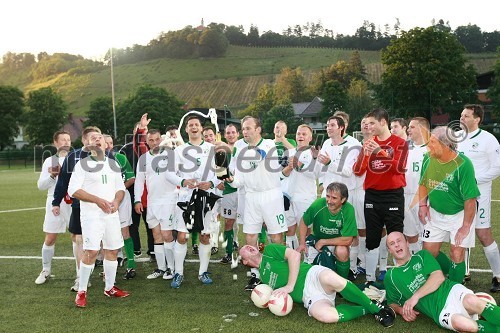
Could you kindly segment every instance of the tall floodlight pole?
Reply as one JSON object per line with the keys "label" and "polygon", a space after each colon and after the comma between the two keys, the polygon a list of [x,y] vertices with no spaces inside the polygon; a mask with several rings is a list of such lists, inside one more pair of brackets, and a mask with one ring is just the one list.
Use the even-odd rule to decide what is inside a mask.
{"label": "tall floodlight pole", "polygon": [[115,140],[118,138],[117,133],[116,111],[115,108],[115,101],[114,82],[114,78],[113,59],[113,55],[112,48],[110,48],[110,55],[111,75],[111,80],[112,100],[112,108],[113,112],[114,128],[114,136]]}

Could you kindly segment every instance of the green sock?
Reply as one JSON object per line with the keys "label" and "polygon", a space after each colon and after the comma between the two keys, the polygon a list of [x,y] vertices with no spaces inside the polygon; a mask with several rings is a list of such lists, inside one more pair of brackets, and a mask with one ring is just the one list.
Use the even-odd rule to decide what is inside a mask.
{"label": "green sock", "polygon": [[452,281],[462,284],[465,276],[466,267],[465,265],[465,261],[464,261],[460,263],[456,263],[452,262],[448,278]]}
{"label": "green sock", "polygon": [[[450,269],[451,265],[451,261],[443,252],[439,251],[438,255],[436,258],[441,268],[441,269],[445,275],[449,274]],[[462,283],[462,282],[463,281],[459,282]]]}
{"label": "green sock", "polygon": [[124,247],[125,253],[127,260],[127,268],[131,268],[135,269],[136,267],[136,263],[134,259],[134,246],[132,238],[129,238],[124,240]]}
{"label": "green sock", "polygon": [[199,233],[198,232],[194,232],[192,233],[191,234],[192,243],[193,247],[194,245],[198,245],[199,235]]}
{"label": "green sock", "polygon": [[337,260],[336,263],[336,268],[337,266],[336,272],[342,277],[346,279],[348,278],[348,275],[350,267],[350,261],[348,260],[344,262]]}
{"label": "green sock", "polygon": [[476,332],[487,333],[500,333],[500,327],[494,325],[486,321],[482,320],[477,320],[476,322],[478,325],[478,331]]}
{"label": "green sock", "polygon": [[263,227],[262,226],[261,232],[260,232],[258,237],[259,243],[261,243],[265,244],[267,241],[267,232],[265,228]]}
{"label": "green sock", "polygon": [[233,247],[234,233],[233,229],[226,231],[224,231],[224,237],[225,241],[227,241],[226,249],[226,253],[230,255],[232,255],[233,251]]}
{"label": "green sock", "polygon": [[339,316],[339,323],[344,322],[346,322],[357,318],[362,316],[366,314],[366,311],[364,307],[360,306],[351,305],[345,304],[340,304],[335,306]]}
{"label": "green sock", "polygon": [[495,325],[500,326],[500,307],[494,305],[490,303],[487,303],[487,304],[481,315],[484,319],[490,323],[492,323]]}
{"label": "green sock", "polygon": [[340,293],[344,298],[344,299],[350,302],[361,305],[364,309],[368,310],[372,314],[378,313],[380,310],[377,305],[372,302],[358,287],[348,280],[346,286]]}

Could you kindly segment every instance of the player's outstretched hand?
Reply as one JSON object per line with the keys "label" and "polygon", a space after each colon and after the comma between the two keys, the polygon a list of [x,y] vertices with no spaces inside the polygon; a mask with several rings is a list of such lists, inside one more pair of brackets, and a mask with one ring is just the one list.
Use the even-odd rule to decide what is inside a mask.
{"label": "player's outstretched hand", "polygon": [[293,287],[286,285],[286,286],[279,288],[273,291],[272,294],[273,295],[277,297],[284,296],[289,294],[293,291]]}
{"label": "player's outstretched hand", "polygon": [[59,216],[60,214],[60,207],[58,206],[53,206],[52,208],[52,212],[54,215],[55,216]]}

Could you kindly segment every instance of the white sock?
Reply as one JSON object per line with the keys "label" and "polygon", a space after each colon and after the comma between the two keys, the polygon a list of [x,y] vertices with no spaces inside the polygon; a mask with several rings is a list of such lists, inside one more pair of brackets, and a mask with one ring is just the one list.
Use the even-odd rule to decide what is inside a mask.
{"label": "white sock", "polygon": [[79,288],[78,291],[87,291],[88,282],[90,278],[90,276],[94,268],[94,264],[90,265],[85,264],[82,262],[80,262],[79,284]]}
{"label": "white sock", "polygon": [[80,260],[78,253],[79,251],[78,246],[76,242],[72,242],[72,245],[73,253],[75,260],[76,276],[77,280],[80,276],[80,272],[79,268]]}
{"label": "white sock", "polygon": [[354,245],[356,246],[351,245],[350,250],[350,270],[354,272],[356,272],[357,268],[357,261],[359,250],[359,245]]}
{"label": "white sock", "polygon": [[174,241],[170,242],[164,242],[163,246],[164,248],[165,255],[167,262],[167,266],[172,272],[174,269]]}
{"label": "white sock", "polygon": [[158,269],[163,270],[161,271],[166,271],[167,265],[164,248],[163,242],[162,244],[154,244],[154,249],[157,265]]}
{"label": "white sock", "polygon": [[376,248],[372,250],[366,250],[366,280],[369,281],[375,282],[376,280],[376,274],[375,276],[377,264],[379,260],[379,248]]}
{"label": "white sock", "polygon": [[387,271],[387,267],[388,249],[386,243],[387,236],[383,236],[381,240],[379,250],[379,271]]}
{"label": "white sock", "polygon": [[235,220],[233,224],[234,240],[237,242],[238,237],[239,225],[236,220]]}
{"label": "white sock", "polygon": [[55,250],[55,245],[53,245],[49,246],[44,243],[42,247],[42,269],[47,272],[51,273],[51,265]]}
{"label": "white sock", "polygon": [[200,262],[199,271],[199,275],[204,274],[202,273],[207,272],[211,254],[211,245],[209,244],[204,244],[200,243],[199,248],[199,254]]}
{"label": "white sock", "polygon": [[175,273],[179,273],[177,274],[183,275],[184,262],[187,252],[187,243],[181,244],[176,241],[174,245],[174,264],[175,270],[174,268]]}
{"label": "white sock", "polygon": [[468,275],[470,275],[470,264],[471,248],[466,248],[465,251],[465,257],[464,261],[465,261],[466,270],[465,274]]}
{"label": "white sock", "polygon": [[417,240],[417,242],[413,243],[409,243],[409,247],[411,254],[415,254],[417,252],[421,250],[420,245]]}
{"label": "white sock", "polygon": [[103,261],[103,268],[105,276],[105,290],[107,291],[114,287],[116,276],[116,275],[118,264],[117,260],[112,261],[105,259]]}
{"label": "white sock", "polygon": [[298,245],[298,240],[297,235],[292,235],[294,236],[286,236],[286,246],[289,248],[293,249],[297,248],[299,244]]}
{"label": "white sock", "polygon": [[255,274],[256,277],[260,279],[260,273],[258,269],[259,268],[252,268],[250,269],[251,273]]}
{"label": "white sock", "polygon": [[360,235],[359,240],[359,246],[358,244],[359,250],[358,257],[360,260],[360,266],[363,268],[365,268],[366,264],[366,257],[365,259],[366,251],[366,237],[361,237]]}
{"label": "white sock", "polygon": [[498,277],[500,277],[500,255],[497,243],[495,241],[487,247],[483,247],[484,252],[488,262],[492,270],[493,274],[493,276]]}

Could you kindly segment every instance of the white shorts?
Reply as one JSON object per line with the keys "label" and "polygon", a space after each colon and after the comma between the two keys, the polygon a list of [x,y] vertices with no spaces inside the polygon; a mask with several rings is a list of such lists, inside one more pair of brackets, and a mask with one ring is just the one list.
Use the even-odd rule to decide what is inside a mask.
{"label": "white shorts", "polygon": [[256,234],[260,233],[264,222],[265,222],[269,236],[270,235],[282,233],[287,231],[287,226],[284,211],[283,196],[280,188],[261,192],[256,192],[246,193],[245,208],[245,213],[243,227],[243,232],[247,234]]}
{"label": "white shorts", "polygon": [[[204,227],[200,234],[205,234],[218,233],[218,229],[220,226],[214,218],[213,210],[206,212],[204,223]],[[185,233],[190,233],[187,229],[186,224],[183,217],[183,210],[176,205],[175,210],[174,226],[174,230]]]}
{"label": "white shorts", "polygon": [[[453,215],[447,215],[436,212],[434,209],[430,208],[430,220],[423,227],[422,240],[425,242],[449,242],[455,246],[455,236],[462,224],[463,223],[464,211],[458,213]],[[475,246],[475,224],[473,221],[469,233],[460,246],[463,248],[470,248]]]}
{"label": "white shorts", "polygon": [[469,315],[463,304],[463,298],[468,294],[475,294],[471,290],[460,284],[456,284],[458,285],[453,286],[446,300],[446,303],[439,316],[439,325],[447,329],[451,330],[456,331],[453,327],[451,321],[452,316],[456,314],[476,320],[478,319],[478,315]]}
{"label": "white shorts", "polygon": [[365,191],[362,189],[357,188],[359,189],[355,189],[350,193],[349,197],[352,198],[351,202],[354,208],[357,227],[357,229],[362,229],[360,230],[366,229],[366,223],[364,213],[364,201]]}
{"label": "white shorts", "polygon": [[238,194],[238,200],[237,215],[236,219],[238,224],[243,224],[244,220],[244,216],[245,204],[246,193],[244,189],[240,188],[237,192]]}
{"label": "white shorts", "polygon": [[152,229],[156,227],[159,223],[161,230],[175,230],[176,211],[175,213],[176,203],[167,203],[165,204],[148,204],[147,211],[147,216],[146,220],[149,228]]}
{"label": "white shorts", "polygon": [[296,201],[292,200],[291,203],[289,211],[288,210],[289,218],[287,215],[287,222],[289,227],[294,225],[298,225],[300,222],[305,212],[310,206],[314,201],[314,199],[310,200],[304,200]]}
{"label": "white shorts", "polygon": [[221,216],[227,219],[236,219],[237,215],[238,207],[238,193],[236,192],[235,192],[223,195],[222,199],[221,200]]}
{"label": "white shorts", "polygon": [[68,227],[71,214],[71,205],[66,203],[63,199],[59,207],[60,209],[60,214],[57,216],[54,215],[52,211],[52,204],[53,196],[48,196],[46,202],[46,208],[43,226],[43,231],[46,233],[65,233]]}
{"label": "white shorts", "polygon": [[102,212],[86,215],[81,212],[81,221],[83,244],[83,250],[92,250],[99,251],[101,247],[101,240],[103,249],[112,250],[120,249],[124,245],[118,213],[116,212],[112,214],[106,214]]}
{"label": "white shorts", "polygon": [[[405,200],[404,223],[404,228],[403,233],[407,236],[416,236],[422,233],[422,225],[418,217],[419,204],[418,201],[413,202],[416,195],[414,194],[405,194]],[[413,203],[413,207],[410,207],[412,204]]]}
{"label": "white shorts", "polygon": [[318,301],[324,299],[330,301],[334,308],[335,304],[336,292],[329,294],[326,293],[321,285],[319,277],[320,273],[325,270],[330,269],[325,267],[317,265],[313,265],[309,270],[306,276],[303,293],[303,302],[304,306],[308,311],[309,316],[311,316],[310,311],[311,307]]}
{"label": "white shorts", "polygon": [[477,198],[478,202],[478,210],[476,214],[476,229],[482,229],[491,227],[491,183],[486,184],[478,185],[480,192],[480,196],[481,197]]}
{"label": "white shorts", "polygon": [[129,226],[132,225],[132,208],[130,196],[129,192],[125,189],[125,194],[123,199],[120,204],[118,211],[119,215],[121,229]]}

